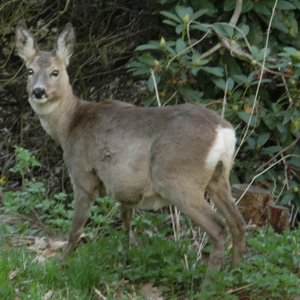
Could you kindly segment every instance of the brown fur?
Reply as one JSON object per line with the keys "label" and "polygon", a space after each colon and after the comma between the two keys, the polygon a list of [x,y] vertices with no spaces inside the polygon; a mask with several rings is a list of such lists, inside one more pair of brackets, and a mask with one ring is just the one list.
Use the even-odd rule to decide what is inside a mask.
{"label": "brown fur", "polygon": [[[73,47],[75,37],[73,29],[69,23],[58,38],[56,52],[40,52],[34,39],[23,22],[16,28],[16,46],[18,54],[25,60],[27,67],[33,69],[33,75],[29,76],[27,88],[29,95],[29,102],[39,117],[43,127],[63,148],[65,161],[73,184],[75,199],[75,210],[68,244],[63,257],[68,257],[75,247],[99,187],[103,185],[108,196],[122,203],[121,214],[124,224],[128,231],[133,208],[155,209],[168,204],[176,205],[180,210],[208,232],[211,243],[211,251],[208,268],[219,270],[224,257],[224,246],[228,232],[226,225],[204,198],[204,193],[207,188],[216,205],[222,212],[233,235],[233,268],[239,264],[244,246],[245,223],[232,199],[228,177],[232,163],[234,132],[230,124],[215,113],[199,106],[188,104],[158,108],[148,108],[138,107],[118,101],[106,100],[99,103],[91,103],[80,100],[73,95],[66,69]],[[36,88],[46,93],[35,98]],[[53,70],[59,71],[58,76],[53,75]]]}

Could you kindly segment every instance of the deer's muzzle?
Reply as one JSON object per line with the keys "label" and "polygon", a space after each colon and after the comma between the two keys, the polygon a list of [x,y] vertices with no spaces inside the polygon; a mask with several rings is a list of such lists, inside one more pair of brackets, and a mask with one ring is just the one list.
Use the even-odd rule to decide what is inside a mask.
{"label": "deer's muzzle", "polygon": [[46,98],[47,96],[46,91],[42,88],[36,88],[33,90],[33,94],[35,98],[39,99]]}

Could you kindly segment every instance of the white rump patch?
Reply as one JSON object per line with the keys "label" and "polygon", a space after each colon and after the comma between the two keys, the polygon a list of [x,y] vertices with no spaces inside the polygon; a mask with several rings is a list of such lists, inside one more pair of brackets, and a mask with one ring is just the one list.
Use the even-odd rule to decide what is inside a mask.
{"label": "white rump patch", "polygon": [[221,161],[225,167],[226,169],[230,169],[232,164],[232,158],[234,153],[236,141],[235,132],[233,129],[229,128],[224,128],[220,126],[217,129],[217,133],[216,138],[210,150],[206,159],[206,167],[209,168],[213,168]]}

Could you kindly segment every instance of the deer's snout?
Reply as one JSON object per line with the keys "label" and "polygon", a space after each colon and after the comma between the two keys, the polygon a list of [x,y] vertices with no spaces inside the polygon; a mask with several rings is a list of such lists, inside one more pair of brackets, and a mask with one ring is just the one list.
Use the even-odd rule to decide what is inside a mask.
{"label": "deer's snout", "polygon": [[34,98],[41,99],[47,96],[45,89],[38,87],[33,89],[33,95],[36,97]]}

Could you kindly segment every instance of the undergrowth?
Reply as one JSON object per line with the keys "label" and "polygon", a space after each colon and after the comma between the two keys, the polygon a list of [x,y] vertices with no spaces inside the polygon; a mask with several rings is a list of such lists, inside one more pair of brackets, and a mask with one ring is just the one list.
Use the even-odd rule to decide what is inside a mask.
{"label": "undergrowth", "polygon": [[[171,221],[168,213],[156,214],[148,212],[139,213],[133,218],[132,226],[139,239],[137,244],[129,249],[127,236],[120,227],[118,206],[110,198],[98,198],[91,211],[89,220],[85,230],[90,231],[96,236],[94,240],[80,246],[68,261],[62,264],[58,263],[57,255],[42,262],[36,259],[37,254],[29,250],[26,244],[16,247],[13,240],[18,236],[45,235],[42,230],[33,230],[28,222],[18,226],[1,224],[0,231],[0,299],[44,299],[50,290],[54,299],[151,299],[152,295],[143,292],[143,287],[150,284],[151,294],[155,292],[164,299],[246,299],[291,299],[300,294],[300,229],[277,234],[270,228],[263,228],[255,232],[248,232],[247,241],[247,250],[239,267],[229,272],[231,252],[230,242],[226,250],[226,259],[222,272],[210,274],[215,280],[207,283],[206,291],[201,291],[200,287],[203,280],[207,264],[205,258],[209,248],[207,244],[202,250],[194,235],[196,231],[190,222],[182,216],[180,237],[175,241]],[[32,154],[26,150],[26,155],[18,156],[18,162],[13,171],[18,172],[25,178],[24,190],[5,193],[4,206],[6,212],[16,212],[28,215],[40,215],[41,220],[49,227],[66,234],[69,229],[72,215],[72,205],[67,203],[70,196],[63,193],[54,196],[56,201],[45,198],[46,191],[42,183],[33,181],[24,177],[32,175],[32,169],[39,166]],[[203,258],[199,260],[199,246]],[[18,153],[22,153],[22,149],[17,148]]]}

